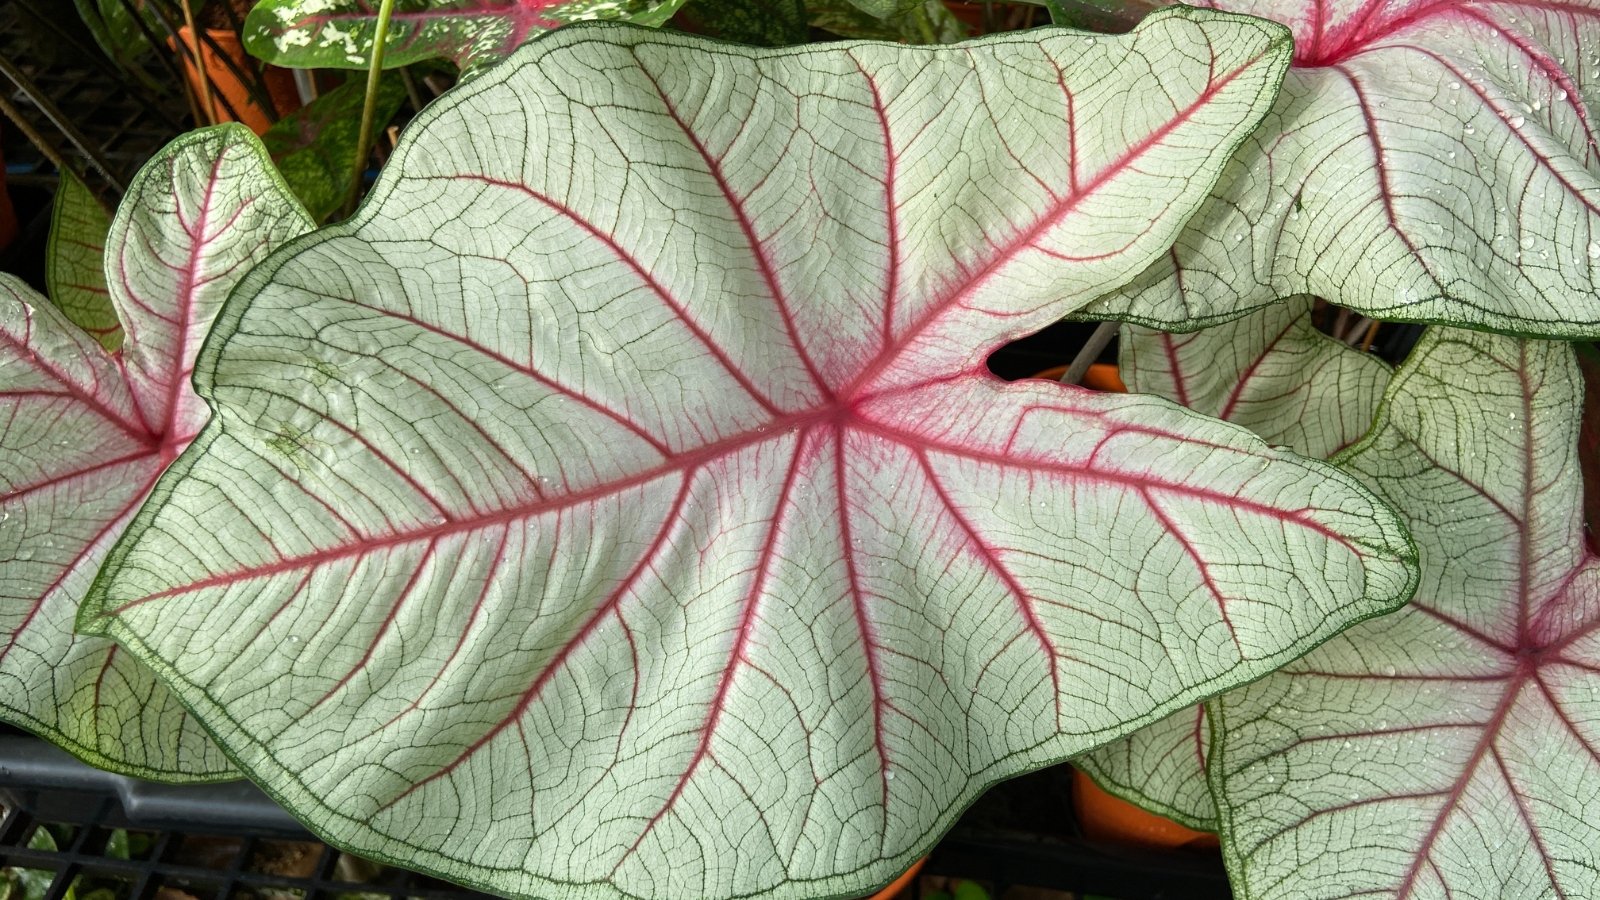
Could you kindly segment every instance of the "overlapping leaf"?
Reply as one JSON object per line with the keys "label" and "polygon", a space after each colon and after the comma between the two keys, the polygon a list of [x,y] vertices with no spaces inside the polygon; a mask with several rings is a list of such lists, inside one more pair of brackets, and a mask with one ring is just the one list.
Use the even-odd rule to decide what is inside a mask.
{"label": "overlapping leaf", "polygon": [[1129,278],[1165,247],[1270,100],[1286,59],[1285,32],[1258,20],[1175,9],[1116,39],[1055,30],[938,49],[849,42],[774,52],[613,25],[561,29],[427,109],[408,131],[363,210],[254,271],[224,312],[196,377],[218,416],[162,482],[108,562],[82,624],[106,630],[158,669],[251,774],[327,837],[365,853],[515,895],[699,897],[840,895],[889,880],[992,781],[1065,757],[1294,657],[1354,619],[1393,607],[1413,586],[1408,542],[1392,515],[1344,475],[1157,399],[1102,396],[1053,383],[1000,383],[983,366],[988,353]]}
{"label": "overlapping leaf", "polygon": [[0,716],[49,738],[97,766],[165,781],[237,778],[219,749],[148,669],[107,640],[73,635],[77,607],[106,554],[167,462],[186,446],[207,416],[187,380],[200,340],[226,294],[254,261],[311,225],[276,176],[255,138],[242,128],[228,126],[187,135],[159,154],[137,177],[110,230],[106,266],[110,303],[127,334],[126,347],[115,356],[18,279],[0,274]]}
{"label": "overlapping leaf", "polygon": [[[498,61],[533,36],[568,23],[587,20],[622,20],[645,26],[661,26],[681,8],[685,0],[396,0],[383,62],[388,69],[438,57],[453,61],[463,70]],[[364,68],[369,66],[379,7],[377,0],[260,0],[244,22],[243,39],[248,52],[279,65],[303,68]]]}
{"label": "overlapping leaf", "polygon": [[1226,171],[1210,201],[1177,242],[1173,252],[1122,292],[1090,308],[1093,315],[1189,329],[1298,292],[1315,294],[1381,318],[1440,322],[1519,333],[1565,336],[1600,334],[1600,129],[1600,2],[1590,0],[1219,0],[1204,4],[1279,19],[1296,30],[1296,64],[1273,111]]}
{"label": "overlapping leaf", "polygon": [[[1355,443],[1369,428],[1390,373],[1387,366],[1374,356],[1356,351],[1318,331],[1310,322],[1312,299],[1303,296],[1268,307],[1239,320],[1186,335],[1176,335],[1135,326],[1122,326],[1120,337],[1120,367],[1130,390],[1164,396],[1195,410],[1248,427],[1270,443],[1323,459]],[[1205,763],[1210,734],[1203,707],[1194,707],[1080,757],[1076,762],[1107,789],[1194,828],[1216,831],[1215,808],[1206,782]]]}
{"label": "overlapping leaf", "polygon": [[111,225],[110,216],[84,184],[68,172],[60,177],[53,208],[46,262],[46,285],[51,301],[74,323],[92,335],[109,351],[120,347],[123,336],[106,284],[104,261],[106,237]]}
{"label": "overlapping leaf", "polygon": [[1600,858],[1600,636],[1600,568],[1583,543],[1575,443],[1581,382],[1568,346],[1438,329],[1424,340],[1389,389],[1379,428],[1340,461],[1406,513],[1421,551],[1423,583],[1414,602],[1393,615],[1359,625],[1279,673],[1212,703],[1218,729],[1210,771],[1236,888],[1242,897],[1576,897],[1593,895]]}

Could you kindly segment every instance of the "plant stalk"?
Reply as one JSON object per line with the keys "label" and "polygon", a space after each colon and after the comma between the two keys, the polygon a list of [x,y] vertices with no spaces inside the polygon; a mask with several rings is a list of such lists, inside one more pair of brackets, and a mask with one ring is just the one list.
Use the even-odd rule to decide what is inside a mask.
{"label": "plant stalk", "polygon": [[381,0],[375,29],[357,148],[354,171],[344,211],[346,217],[354,211],[367,161],[371,152],[372,134],[383,68],[383,61],[389,27],[395,0]]}
{"label": "plant stalk", "polygon": [[[6,57],[0,55],[0,72],[49,119],[51,123],[106,179],[119,196],[126,193],[127,181],[92,143],[32,81]],[[22,118],[19,110],[8,101],[3,108],[7,116],[16,120],[23,131],[32,138],[30,125]],[[45,144],[35,141],[43,152],[49,155]],[[52,162],[67,171],[72,171],[53,158]]]}
{"label": "plant stalk", "polygon": [[1100,324],[1074,358],[1061,377],[1059,382],[1067,384],[1078,384],[1096,359],[1117,333],[1119,325],[1115,322],[1107,321]]}
{"label": "plant stalk", "polygon": [[215,124],[217,120],[216,111],[211,99],[211,88],[200,50],[200,33],[194,17],[191,0],[179,0],[186,26],[189,30],[190,48],[195,64],[195,72],[200,94],[200,106],[205,119],[204,124]]}

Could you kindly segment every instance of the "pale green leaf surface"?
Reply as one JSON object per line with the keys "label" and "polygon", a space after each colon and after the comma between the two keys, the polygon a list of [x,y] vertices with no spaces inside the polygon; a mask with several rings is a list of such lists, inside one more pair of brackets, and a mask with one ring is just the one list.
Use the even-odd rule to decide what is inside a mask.
{"label": "pale green leaf surface", "polygon": [[1424,578],[1415,600],[1397,613],[1360,624],[1265,680],[1213,700],[1212,788],[1220,806],[1225,851],[1238,895],[1245,898],[1546,898],[1595,896],[1600,856],[1600,569],[1584,544],[1575,443],[1582,386],[1572,352],[1566,345],[1435,328],[1396,375],[1373,433],[1340,460],[1407,516],[1420,551]]}
{"label": "pale green leaf surface", "polygon": [[[532,37],[568,23],[592,20],[619,20],[650,27],[664,24],[685,4],[683,0],[398,0],[390,21],[384,67],[394,68],[434,58],[449,59],[464,71],[500,60]],[[368,68],[379,8],[378,0],[260,0],[247,17],[241,34],[247,51],[277,65],[300,68]]]}
{"label": "pale green leaf surface", "polygon": [[1181,9],[1115,39],[1049,30],[936,49],[849,42],[770,51],[615,25],[555,31],[429,107],[413,122],[357,217],[304,239],[249,275],[221,316],[195,379],[218,415],[157,487],[86,602],[82,625],[105,630],[156,668],[256,780],[327,838],[362,853],[516,896],[805,897],[857,894],[898,874],[991,782],[1061,759],[1294,657],[1352,620],[1394,607],[1412,588],[1410,545],[1391,513],[1337,471],[1155,398],[1112,397],[1043,382],[1004,384],[983,367],[989,353],[1130,277],[1165,247],[1269,100],[1287,54],[1282,31],[1261,21]]}
{"label": "pale green leaf surface", "polygon": [[101,563],[165,464],[187,444],[207,416],[187,380],[199,343],[222,300],[250,265],[310,224],[282,185],[252,134],[235,125],[185,135],[160,153],[135,179],[106,239],[110,302],[128,330],[123,352],[112,356],[56,308],[11,276],[0,276],[0,717],[43,735],[96,766],[163,781],[238,778],[221,751],[151,671],[106,639],[72,634],[78,607]]}
{"label": "pale green leaf surface", "polygon": [[107,289],[104,262],[106,237],[111,225],[110,217],[85,185],[69,173],[62,173],[54,203],[47,250],[45,278],[50,300],[75,324],[92,335],[109,351],[121,347],[123,335]]}
{"label": "pale green leaf surface", "polygon": [[[1245,426],[1269,442],[1315,458],[1326,458],[1356,442],[1369,429],[1390,374],[1387,365],[1373,355],[1360,352],[1316,330],[1310,319],[1312,298],[1299,297],[1264,308],[1239,320],[1188,334],[1173,334],[1130,325],[1121,327],[1119,346],[1121,374],[1130,391],[1166,397],[1197,411]],[[1197,706],[1078,758],[1076,762],[1108,790],[1196,829],[1216,831],[1216,811],[1206,780],[1205,763],[1210,735],[1203,709]]]}
{"label": "pale green leaf surface", "polygon": [[1497,331],[1562,337],[1600,334],[1600,130],[1600,4],[1592,0],[1464,0],[1458,3],[1429,0],[1222,0],[1205,4],[1282,20],[1296,30],[1296,63],[1271,114],[1232,162],[1206,205],[1175,244],[1174,251],[1122,291],[1091,306],[1084,315],[1189,330],[1295,294],[1310,293],[1381,319],[1440,322]]}

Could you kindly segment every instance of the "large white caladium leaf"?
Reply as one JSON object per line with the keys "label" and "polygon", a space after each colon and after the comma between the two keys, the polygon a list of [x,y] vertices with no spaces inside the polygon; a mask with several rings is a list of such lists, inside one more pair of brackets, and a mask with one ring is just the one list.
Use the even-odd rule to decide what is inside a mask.
{"label": "large white caladium leaf", "polygon": [[1239,897],[1593,897],[1600,843],[1600,566],[1585,548],[1576,447],[1582,384],[1569,346],[1438,329],[1417,349],[1388,392],[1379,428],[1340,461],[1406,513],[1420,550],[1424,579],[1414,602],[1395,614],[1359,625],[1264,681],[1211,702],[1215,733],[1210,768],[1228,860]]}
{"label": "large white caladium leaf", "polygon": [[1290,24],[1296,35],[1296,63],[1272,112],[1230,165],[1210,199],[1168,255],[1122,292],[1090,308],[1089,314],[1187,330],[1296,293],[1313,293],[1380,318],[1440,322],[1519,333],[1565,336],[1600,334],[1600,129],[1600,3],[1595,0],[1218,0],[1202,4],[1264,16]]}
{"label": "large white caladium leaf", "polygon": [[250,265],[311,225],[249,130],[229,125],[190,134],[168,146],[139,173],[119,210],[106,240],[106,289],[127,339],[121,353],[108,353],[86,332],[18,279],[0,274],[0,717],[35,731],[97,766],[159,780],[213,780],[238,777],[214,742],[148,669],[106,639],[73,635],[78,606],[110,548],[163,468],[197,433],[208,414],[188,384],[197,349],[223,299]]}
{"label": "large white caladium leaf", "polygon": [[[1355,350],[1317,330],[1311,322],[1312,298],[1300,297],[1267,307],[1236,321],[1190,333],[1178,335],[1124,324],[1119,335],[1119,364],[1128,389],[1170,398],[1196,411],[1244,425],[1274,445],[1284,445],[1309,456],[1324,458],[1350,446],[1368,431],[1390,375],[1389,367],[1375,356]],[[1205,770],[1210,734],[1204,706],[1197,705],[1074,760],[1106,789],[1195,829],[1215,831],[1217,821]]]}
{"label": "large white caladium leaf", "polygon": [[987,373],[985,356],[1133,275],[1164,248],[1270,99],[1286,58],[1283,30],[1258,20],[1178,9],[1116,39],[1054,29],[940,49],[857,42],[768,51],[614,25],[561,29],[432,106],[411,126],[362,211],[255,270],[226,309],[196,377],[218,416],[155,491],[85,606],[84,625],[106,630],[159,670],[254,778],[335,843],[513,895],[587,897],[836,896],[881,884],[904,868],[992,781],[1065,757],[1294,657],[1352,620],[1391,608],[1411,591],[1410,543],[1390,512],[1346,476],[1160,400],[1109,397],[1045,382],[1007,385]]}
{"label": "large white caladium leaf", "polygon": [[[533,36],[571,22],[600,19],[628,21],[643,26],[661,26],[681,8],[686,0],[396,0],[385,50],[384,67],[393,68],[428,59],[446,58],[465,70],[500,60]],[[366,68],[370,62],[380,0],[261,0],[247,16],[242,33],[245,46],[251,54],[279,65],[302,68]]]}

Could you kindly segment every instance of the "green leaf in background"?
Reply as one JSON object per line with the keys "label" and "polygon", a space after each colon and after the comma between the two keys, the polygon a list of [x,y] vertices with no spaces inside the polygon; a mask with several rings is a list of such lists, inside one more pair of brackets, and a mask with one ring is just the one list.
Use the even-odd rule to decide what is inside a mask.
{"label": "green leaf in background", "polygon": [[[1124,325],[1119,336],[1120,369],[1128,390],[1166,397],[1194,410],[1248,427],[1270,443],[1287,446],[1308,456],[1328,457],[1358,440],[1369,429],[1390,375],[1389,367],[1375,356],[1355,350],[1317,330],[1311,323],[1312,298],[1300,297],[1270,306],[1238,320],[1183,336]],[[1210,735],[1204,708],[1198,705],[1074,760],[1108,791],[1198,830],[1218,830],[1205,770]]]}
{"label": "green leaf in background", "polygon": [[99,201],[80,181],[69,173],[61,173],[55,199],[46,254],[46,285],[50,299],[72,322],[95,338],[109,351],[121,347],[123,334],[107,288],[104,249],[111,218]]}
{"label": "green leaf in background", "polygon": [[806,5],[802,0],[714,0],[714,2],[687,2],[670,21],[669,27],[739,43],[761,46],[787,46],[805,42],[809,35]]}
{"label": "green leaf in background", "polygon": [[[364,78],[353,78],[271,126],[262,137],[265,147],[287,183],[315,221],[322,222],[333,214],[349,195],[350,185],[356,174],[356,157],[365,88]],[[397,74],[385,74],[380,83],[374,119],[374,133],[380,132],[394,116],[405,98],[404,86]]]}
{"label": "green leaf in background", "polygon": [[1292,659],[1353,621],[1394,608],[1415,587],[1410,545],[1393,514],[1341,472],[1163,400],[994,378],[983,360],[1141,270],[1166,248],[1270,102],[1289,56],[1286,30],[1258,19],[1176,7],[1115,38],[1049,29],[944,48],[843,41],[770,51],[617,24],[560,28],[432,104],[411,124],[358,214],[290,245],[246,277],[219,318],[194,378],[217,415],[162,481],[110,558],[79,619],[152,664],[254,779],[326,837],[365,854],[517,896],[698,898],[847,896],[898,876],[993,782],[1073,755]]}
{"label": "green leaf in background", "polygon": [[1570,346],[1435,327],[1393,379],[1374,432],[1338,460],[1408,517],[1424,567],[1417,598],[1396,613],[1360,624],[1264,680],[1211,702],[1215,731],[1209,772],[1236,895],[1247,900],[1389,897],[1579,898],[1596,896],[1600,866],[1600,566],[1583,541],[1576,443],[1582,384]]}
{"label": "green leaf in background", "polygon": [[109,297],[127,336],[115,357],[44,298],[10,275],[0,275],[0,718],[36,732],[97,767],[165,781],[213,781],[239,777],[214,742],[145,665],[103,638],[73,634],[79,603],[103,560],[166,464],[186,446],[210,414],[190,387],[189,375],[205,334],[222,301],[251,265],[312,224],[284,186],[254,135],[242,126],[228,125],[188,133],[159,152],[135,177],[106,237]]}
{"label": "green leaf in background", "polygon": [[[534,36],[568,23],[587,20],[619,20],[650,27],[666,24],[686,0],[396,0],[383,65],[391,69],[434,58],[450,59],[463,71],[497,61]],[[378,0],[263,0],[249,13],[242,32],[247,51],[277,65],[302,68],[367,68],[376,27]]]}
{"label": "green leaf in background", "polygon": [[1561,337],[1600,336],[1600,24],[1600,1],[1464,0],[1457,2],[1355,2],[1348,0],[1217,0],[1206,5],[1277,19],[1296,30],[1296,59],[1273,111],[1233,160],[1211,197],[1167,255],[1128,287],[1087,308],[1082,314],[1188,330],[1294,294],[1310,293],[1378,319],[1437,322],[1509,333]]}
{"label": "green leaf in background", "polygon": [[924,0],[847,0],[854,6],[869,15],[879,19],[885,19],[907,13],[923,5]]}
{"label": "green leaf in background", "polygon": [[968,29],[941,0],[927,0],[903,13],[881,18],[866,13],[848,0],[807,0],[807,10],[811,26],[840,36],[861,39],[894,41],[909,44],[950,44],[966,39]]}
{"label": "green leaf in background", "polygon": [[[163,25],[145,0],[74,0],[79,15],[96,41],[109,57],[125,70],[132,70],[136,60],[152,48],[135,18],[136,14],[144,18],[144,27],[154,34],[162,34]],[[203,3],[196,0],[196,12]]]}

